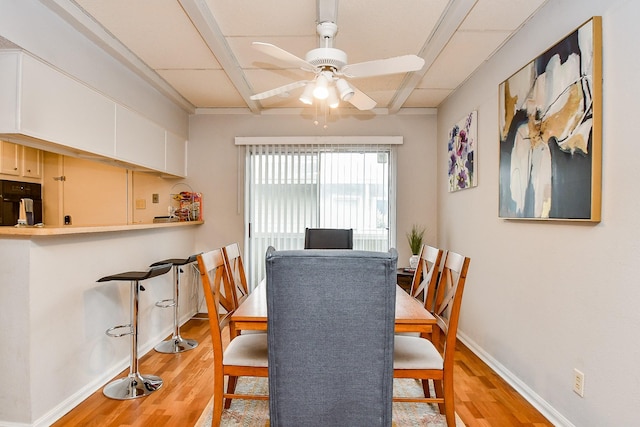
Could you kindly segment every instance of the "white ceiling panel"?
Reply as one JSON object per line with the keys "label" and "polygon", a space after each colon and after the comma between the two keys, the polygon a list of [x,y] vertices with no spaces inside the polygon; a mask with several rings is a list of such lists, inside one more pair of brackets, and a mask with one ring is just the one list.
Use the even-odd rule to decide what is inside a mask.
{"label": "white ceiling panel", "polygon": [[511,31],[515,30],[533,14],[547,0],[479,0],[459,30],[500,30]]}
{"label": "white ceiling panel", "polygon": [[[78,0],[78,3],[110,32],[153,69],[221,68],[220,66],[176,0]],[[121,9],[125,13],[115,13]]]}
{"label": "white ceiling panel", "polygon": [[188,100],[193,104],[201,108],[224,107],[244,107],[245,103],[224,72],[220,70],[160,70],[159,74]]}
{"label": "white ceiling panel", "polygon": [[[317,3],[330,0],[47,0],[54,12],[70,7],[81,8],[120,42],[114,49],[133,52],[143,63],[128,60],[129,55],[120,55],[125,65],[133,68],[140,75],[153,76],[154,71],[160,78],[150,78],[149,82],[164,93],[178,93],[176,102],[184,106],[183,98],[193,105],[190,110],[213,108],[241,108],[256,113],[266,110],[292,109],[307,113],[321,107],[306,107],[298,100],[303,88],[294,89],[288,97],[276,96],[259,101],[251,100],[251,96],[301,80],[314,79],[314,73],[300,70],[300,64],[292,65],[291,57],[304,59],[307,52],[319,46],[316,28]],[[422,56],[429,64],[419,71],[348,80],[352,84],[377,102],[376,108],[388,108],[392,114],[404,107],[437,107],[485,61],[547,0],[340,0],[337,9],[337,34],[332,46],[345,52],[351,64],[407,55]],[[251,47],[253,41],[273,44],[282,50],[290,62],[284,62]],[[70,13],[62,16],[73,24],[82,24],[78,15]],[[350,104],[342,102],[340,109],[351,114],[356,110]],[[95,36],[103,37],[113,49],[115,45],[100,33]],[[339,112],[333,111],[333,117],[339,117]]]}
{"label": "white ceiling panel", "polygon": [[416,88],[411,94],[406,101],[404,105],[407,108],[423,108],[426,106],[436,107],[450,95],[454,91],[447,89],[424,89]]}
{"label": "white ceiling panel", "polygon": [[377,0],[346,0],[339,3],[338,23],[339,29],[336,38],[336,47],[346,51],[351,63],[374,60],[408,54],[419,54],[438,21],[448,1],[444,0],[403,0],[399,1]]}
{"label": "white ceiling panel", "polygon": [[470,75],[474,72],[476,68],[494,52],[497,47],[501,45],[510,33],[499,31],[487,31],[483,32],[473,31],[459,31],[453,37],[417,86],[419,88],[437,88],[454,89]]}
{"label": "white ceiling panel", "polygon": [[207,4],[215,17],[222,32],[226,36],[311,36],[315,35],[315,29],[313,25],[316,15],[316,9],[315,2],[294,0],[207,0]]}

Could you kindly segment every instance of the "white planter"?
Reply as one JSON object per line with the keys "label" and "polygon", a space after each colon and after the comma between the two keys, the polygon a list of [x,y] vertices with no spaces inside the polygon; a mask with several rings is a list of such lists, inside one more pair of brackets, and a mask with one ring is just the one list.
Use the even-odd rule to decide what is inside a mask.
{"label": "white planter", "polygon": [[410,268],[414,269],[417,268],[419,261],[419,256],[417,255],[413,255],[409,258],[409,262]]}

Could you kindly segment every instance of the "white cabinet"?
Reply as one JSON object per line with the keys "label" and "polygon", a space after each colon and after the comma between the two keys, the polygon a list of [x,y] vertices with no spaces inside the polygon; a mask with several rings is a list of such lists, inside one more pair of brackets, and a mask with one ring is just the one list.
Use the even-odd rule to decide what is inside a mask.
{"label": "white cabinet", "polygon": [[8,175],[12,175],[19,176],[20,174],[19,149],[19,145],[5,141],[0,141],[0,173]]}
{"label": "white cabinet", "polygon": [[7,68],[0,71],[0,77],[13,78],[14,89],[7,87],[8,96],[3,98],[0,113],[7,113],[7,119],[0,119],[0,133],[19,134],[58,145],[92,153],[110,156],[114,155],[114,135],[115,103],[87,86],[31,56],[22,52],[2,52],[0,58],[0,67]]}
{"label": "white cabinet", "polygon": [[31,147],[22,146],[11,142],[4,141],[0,141],[0,174],[32,178],[41,178],[42,174],[42,151]]}
{"label": "white cabinet", "polygon": [[151,121],[140,115],[124,107],[117,106],[116,111],[116,147],[115,152],[116,158],[139,165],[145,166],[157,170],[165,171],[165,130]]}
{"label": "white cabinet", "polygon": [[187,141],[174,134],[167,131],[166,134],[166,173],[183,177],[187,176],[186,163]]}
{"label": "white cabinet", "polygon": [[[163,173],[185,177],[186,141],[169,133],[165,128],[134,111],[118,103],[83,83],[23,51],[15,50],[0,51],[0,134],[10,134],[13,138],[22,137],[31,145],[67,155],[97,155],[101,157],[123,161],[134,169],[138,166]],[[3,168],[10,169],[3,156]],[[40,174],[32,168],[30,173]]]}

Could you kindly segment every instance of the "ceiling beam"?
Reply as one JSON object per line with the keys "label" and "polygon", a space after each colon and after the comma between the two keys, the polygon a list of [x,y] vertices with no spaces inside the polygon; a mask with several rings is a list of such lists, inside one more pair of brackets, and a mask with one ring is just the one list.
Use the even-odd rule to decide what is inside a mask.
{"label": "ceiling beam", "polygon": [[479,0],[451,0],[437,25],[418,55],[425,60],[425,64],[421,70],[410,73],[405,77],[398,90],[389,105],[389,110],[390,114],[396,114],[403,105],[446,46],[456,31],[477,2]]}
{"label": "ceiling beam", "polygon": [[237,60],[233,54],[225,38],[205,0],[178,0],[182,7],[202,37],[205,42],[220,64],[222,68],[251,111],[255,113],[259,113],[261,109],[261,105],[257,102],[250,99],[253,94],[253,89],[247,80]]}

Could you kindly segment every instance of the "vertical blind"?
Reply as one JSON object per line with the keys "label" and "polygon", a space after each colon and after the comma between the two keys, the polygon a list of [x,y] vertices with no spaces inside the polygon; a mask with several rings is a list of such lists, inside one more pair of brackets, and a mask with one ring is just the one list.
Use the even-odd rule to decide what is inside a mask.
{"label": "vertical blind", "polygon": [[381,251],[387,251],[395,237],[394,151],[391,145],[305,144],[284,144],[280,145],[247,145],[246,150],[246,211],[248,226],[248,268],[252,286],[256,286],[264,275],[264,258],[267,247],[272,246],[279,250],[304,248],[305,228],[353,228],[354,249]]}

